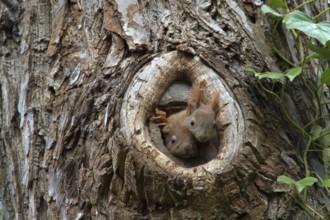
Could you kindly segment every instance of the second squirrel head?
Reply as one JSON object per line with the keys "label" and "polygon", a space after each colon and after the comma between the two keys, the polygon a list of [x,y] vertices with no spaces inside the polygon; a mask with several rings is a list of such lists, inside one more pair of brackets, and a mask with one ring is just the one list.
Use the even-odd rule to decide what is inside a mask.
{"label": "second squirrel head", "polygon": [[196,110],[192,112],[187,121],[187,126],[189,130],[199,142],[206,142],[210,140],[215,134],[215,119],[220,109],[219,104],[219,97],[220,95],[218,91],[214,96],[213,100],[210,103],[206,104],[201,104]]}

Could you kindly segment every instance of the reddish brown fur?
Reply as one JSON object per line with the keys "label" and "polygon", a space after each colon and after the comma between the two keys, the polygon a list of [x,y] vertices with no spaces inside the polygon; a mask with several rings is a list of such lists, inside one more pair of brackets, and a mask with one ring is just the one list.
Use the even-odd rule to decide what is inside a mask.
{"label": "reddish brown fur", "polygon": [[159,123],[162,127],[162,132],[165,137],[165,145],[169,152],[174,155],[178,157],[185,158],[192,158],[198,156],[198,150],[196,146],[196,141],[192,135],[189,131],[184,125],[187,118],[187,111],[185,110],[174,114],[166,118],[166,113],[158,110],[155,111],[157,116],[152,118],[153,121]]}
{"label": "reddish brown fur", "polygon": [[190,91],[188,99],[188,103],[187,114],[188,116],[191,115],[192,112],[197,109],[200,104],[200,98],[201,92],[200,94],[201,86],[202,85],[196,85],[198,86],[193,86],[191,90]]}
{"label": "reddish brown fur", "polygon": [[216,135],[216,132],[214,127],[215,123],[215,119],[220,110],[219,104],[220,93],[216,92],[211,102],[207,104],[200,104],[200,106],[194,111],[192,113],[188,119],[187,123],[187,127],[188,127],[190,131],[197,140],[201,142],[206,142],[208,141]]}
{"label": "reddish brown fur", "polygon": [[[218,141],[218,139],[214,125],[215,118],[219,111],[219,99],[220,93],[216,92],[211,103],[205,104],[201,103],[201,88],[206,86],[206,82],[204,81],[195,87],[194,85],[189,94],[188,101],[188,105],[187,109],[167,117],[165,112],[160,111],[156,108],[156,116],[151,119],[162,127],[162,132],[165,137],[165,145],[171,154],[183,158],[192,158],[199,155],[200,157],[208,160],[216,156],[218,152],[217,149],[218,144],[216,144],[214,140]],[[201,150],[199,152],[196,146],[196,139],[199,141],[205,143],[199,143]],[[190,122],[193,120],[195,124],[192,129]]]}

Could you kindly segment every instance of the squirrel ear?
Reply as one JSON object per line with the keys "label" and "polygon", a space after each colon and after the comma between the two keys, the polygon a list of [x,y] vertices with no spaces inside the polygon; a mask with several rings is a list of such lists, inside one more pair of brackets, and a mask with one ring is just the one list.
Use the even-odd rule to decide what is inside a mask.
{"label": "squirrel ear", "polygon": [[155,117],[151,117],[151,120],[156,123],[160,126],[163,126],[167,124],[168,122],[167,118],[166,117],[166,112],[162,111],[161,111],[156,108],[156,115]]}
{"label": "squirrel ear", "polygon": [[220,110],[220,93],[221,92],[217,91],[214,96],[213,98],[212,105],[212,109],[215,113],[216,116]]}
{"label": "squirrel ear", "polygon": [[189,93],[188,100],[187,115],[189,115],[195,110],[199,107],[200,103],[201,87],[202,82],[200,85],[197,85],[193,86]]}

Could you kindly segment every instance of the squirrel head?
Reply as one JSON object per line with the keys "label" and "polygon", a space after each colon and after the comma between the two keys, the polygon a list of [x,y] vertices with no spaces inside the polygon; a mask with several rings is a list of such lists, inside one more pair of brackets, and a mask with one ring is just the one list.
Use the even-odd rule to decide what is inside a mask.
{"label": "squirrel head", "polygon": [[196,146],[196,140],[186,127],[184,122],[187,118],[186,111],[182,111],[173,115],[169,117],[166,117],[166,113],[157,109],[156,110],[156,116],[151,118],[153,122],[157,123],[163,129],[161,129],[165,140],[164,140],[166,148],[170,151],[169,152],[175,156],[183,158],[192,158],[198,156],[198,150]]}
{"label": "squirrel head", "polygon": [[219,105],[219,101],[220,93],[216,92],[211,102],[207,104],[202,104],[194,111],[192,113],[189,117],[187,121],[187,126],[189,130],[199,142],[206,142],[210,140],[215,134],[215,119],[220,109]]}
{"label": "squirrel head", "polygon": [[192,158],[198,156],[198,150],[196,145],[196,141],[193,136],[186,127],[181,126],[177,124],[171,123],[169,123],[163,127],[162,131],[165,137],[165,145],[169,152],[175,156],[183,158]]}

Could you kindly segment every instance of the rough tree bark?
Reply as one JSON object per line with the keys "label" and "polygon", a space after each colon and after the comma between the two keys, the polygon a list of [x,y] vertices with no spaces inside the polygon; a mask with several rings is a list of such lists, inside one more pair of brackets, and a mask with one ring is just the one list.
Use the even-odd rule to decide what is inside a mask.
{"label": "rough tree bark", "polygon": [[[282,115],[275,100],[265,94],[259,87],[254,77],[246,73],[245,69],[250,66],[260,71],[283,69],[284,64],[271,51],[273,44],[282,45],[280,50],[295,59],[295,51],[290,49],[293,41],[284,34],[271,34],[272,27],[260,12],[261,1],[254,0],[238,1],[228,0],[196,1],[172,0],[167,1],[105,0],[90,1],[62,0],[55,1],[37,0],[17,2],[13,0],[0,5],[0,130],[0,211],[6,219],[290,219],[307,218],[306,213],[299,209],[287,192],[291,189],[276,182],[277,176],[284,174],[296,179],[303,177],[302,148],[304,141],[289,125]],[[170,155],[162,143],[159,130],[149,119],[158,105],[171,106],[163,96],[169,87],[179,81],[187,85],[207,80],[206,100],[214,90],[220,90],[222,111],[217,119],[220,141],[218,156],[210,161],[182,160]],[[312,100],[298,81],[288,89],[288,102],[291,113],[300,124],[306,122],[314,114]],[[325,7],[325,2],[319,1],[311,8],[304,8],[310,12],[319,11]],[[315,189],[311,199],[314,204],[321,204],[320,192]],[[179,86],[183,95],[171,101],[182,103],[187,93],[186,87]],[[319,158],[314,156],[312,163],[315,167],[322,167]]]}

